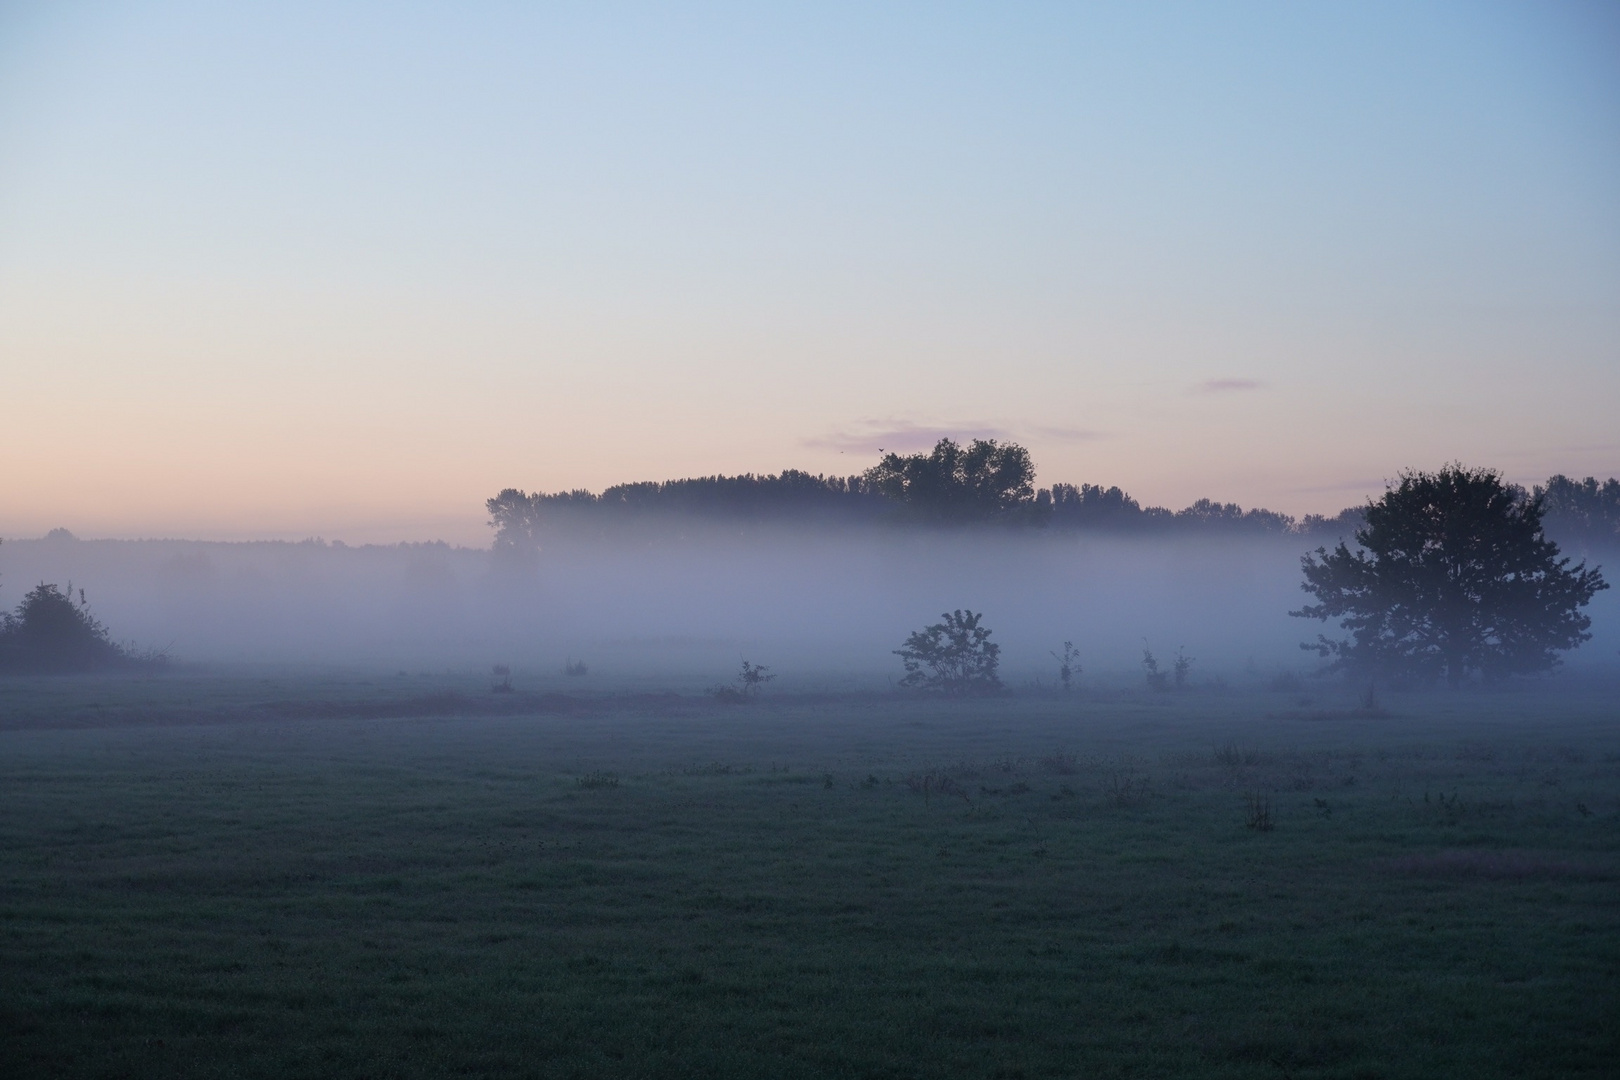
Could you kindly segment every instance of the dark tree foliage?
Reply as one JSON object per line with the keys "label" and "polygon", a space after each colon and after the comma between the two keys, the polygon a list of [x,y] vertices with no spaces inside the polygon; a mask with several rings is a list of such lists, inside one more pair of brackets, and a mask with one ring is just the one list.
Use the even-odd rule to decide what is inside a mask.
{"label": "dark tree foliage", "polygon": [[1451,465],[1434,474],[1410,472],[1364,511],[1365,524],[1355,531],[1356,551],[1341,541],[1332,552],[1323,547],[1303,559],[1304,589],[1319,601],[1290,614],[1322,620],[1338,619],[1351,636],[1334,640],[1324,636],[1301,647],[1332,659],[1334,669],[1421,680],[1444,677],[1454,686],[1476,671],[1490,679],[1549,670],[1561,663],[1557,654],[1589,639],[1590,618],[1579,611],[1606,585],[1597,568],[1572,567],[1542,530],[1542,498],[1506,484],[1496,471]]}
{"label": "dark tree foliage", "polygon": [[718,516],[755,518],[794,514],[822,514],[832,516],[859,516],[880,512],[884,501],[859,477],[830,477],[787,468],[779,474],[724,476],[618,485],[605,489],[596,501],[603,509],[633,511],[671,511]]}
{"label": "dark tree foliage", "polygon": [[537,493],[532,496],[519,489],[508,488],[486,501],[486,508],[490,516],[489,525],[496,529],[494,548],[499,554],[526,551],[539,546],[539,531],[544,519],[535,501],[554,499],[561,496],[548,496]]}
{"label": "dark tree foliage", "polygon": [[789,469],[779,474],[761,475],[716,476],[657,482],[639,482],[611,486],[598,495],[584,489],[552,494],[509,488],[486,502],[498,549],[531,549],[538,546],[545,529],[585,522],[625,521],[641,517],[680,515],[727,520],[821,519],[839,521],[875,519],[889,507],[887,499],[860,477],[830,477]]}
{"label": "dark tree foliage", "polygon": [[1306,515],[1295,524],[1294,531],[1304,536],[1332,537],[1337,538],[1352,535],[1364,522],[1364,507],[1350,507],[1333,516],[1312,514]]}
{"label": "dark tree foliage", "polygon": [[56,584],[40,584],[26,595],[13,614],[6,615],[0,629],[0,669],[15,673],[51,674],[88,671],[124,665],[134,661],[127,651],[111,641],[106,627],[92,616],[81,592],[77,602],[73,599],[71,586],[66,594]]}
{"label": "dark tree foliage", "polygon": [[1591,476],[1578,481],[1559,474],[1550,478],[1545,486],[1536,488],[1536,493],[1542,500],[1544,520],[1550,532],[1578,543],[1613,547],[1620,546],[1620,479],[1610,478],[1601,482]]}
{"label": "dark tree foliage", "polygon": [[1248,532],[1285,533],[1295,530],[1297,523],[1293,517],[1264,509],[1251,509],[1246,511],[1237,503],[1220,503],[1207,499],[1200,499],[1174,515],[1178,524],[1199,527],[1225,527]]}
{"label": "dark tree foliage", "polygon": [[[1024,447],[980,439],[964,447],[946,438],[925,454],[888,454],[862,476],[833,477],[788,468],[779,474],[718,476],[614,485],[597,494],[584,490],[548,493],[508,488],[486,502],[498,554],[531,556],[548,530],[590,528],[604,531],[638,521],[663,530],[684,518],[730,523],[785,521],[855,525],[900,520],[924,524],[967,524],[990,521],[1027,526],[1159,534],[1303,536],[1328,541],[1349,537],[1363,522],[1364,507],[1349,508],[1336,515],[1301,517],[1202,498],[1179,511],[1143,505],[1117,486],[1055,484],[1049,489],[1034,489],[1034,465]],[[1620,479],[1575,481],[1555,475],[1542,490],[1548,532],[1581,544],[1620,546]]]}
{"label": "dark tree foliage", "polygon": [[1051,490],[1051,522],[1055,527],[1102,528],[1132,531],[1221,531],[1282,534],[1313,531],[1307,526],[1338,519],[1308,518],[1304,524],[1290,516],[1263,509],[1244,510],[1239,504],[1200,499],[1179,512],[1160,507],[1144,507],[1117,486],[1106,488],[1096,485],[1055,484]]}
{"label": "dark tree foliage", "polygon": [[1163,521],[1169,519],[1170,513],[1159,508],[1144,510],[1136,500],[1116,486],[1106,488],[1092,484],[1074,485],[1058,483],[1050,491],[1051,508],[1050,521],[1055,527],[1087,527],[1138,528],[1154,520]]}
{"label": "dark tree foliage", "polygon": [[939,440],[931,452],[908,455],[888,453],[864,475],[871,487],[902,508],[904,515],[918,521],[957,523],[999,520],[1028,522],[1036,520],[1039,509],[1033,484],[1035,472],[1028,450],[1016,444],[979,439],[964,448],[949,438]]}
{"label": "dark tree foliage", "polygon": [[895,651],[902,659],[907,674],[901,681],[901,686],[941,692],[953,696],[970,696],[996,693],[1003,687],[998,675],[1000,646],[989,640],[992,631],[980,625],[982,614],[962,609],[941,615],[942,621],[910,634],[903,647]]}

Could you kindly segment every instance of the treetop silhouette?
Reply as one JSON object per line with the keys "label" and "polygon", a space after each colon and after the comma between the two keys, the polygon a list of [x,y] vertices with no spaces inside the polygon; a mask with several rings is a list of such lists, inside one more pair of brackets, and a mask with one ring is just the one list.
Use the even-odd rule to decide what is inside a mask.
{"label": "treetop silhouette", "polygon": [[1337,619],[1350,636],[1333,640],[1325,635],[1301,647],[1330,659],[1332,668],[1356,673],[1423,680],[1443,677],[1454,686],[1476,671],[1488,679],[1549,670],[1561,663],[1558,654],[1589,640],[1590,617],[1581,612],[1595,593],[1608,587],[1599,570],[1560,556],[1558,545],[1546,537],[1542,524],[1545,495],[1505,484],[1498,472],[1453,464],[1436,473],[1408,472],[1365,510],[1365,523],[1355,532],[1356,551],[1342,541],[1331,552],[1324,547],[1303,558],[1304,589],[1318,601],[1290,614],[1322,620]]}

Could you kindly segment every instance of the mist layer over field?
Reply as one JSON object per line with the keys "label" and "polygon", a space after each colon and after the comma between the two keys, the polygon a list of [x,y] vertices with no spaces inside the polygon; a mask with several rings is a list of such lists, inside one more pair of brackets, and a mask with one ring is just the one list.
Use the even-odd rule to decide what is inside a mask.
{"label": "mist layer over field", "polygon": [[[1050,651],[1073,640],[1088,675],[1134,672],[1146,641],[1164,663],[1180,646],[1196,659],[1195,678],[1236,670],[1269,672],[1314,666],[1297,645],[1322,627],[1286,615],[1301,604],[1299,556],[1316,542],[1297,537],[1135,537],[1034,531],[732,527],[696,523],[553,538],[531,560],[439,544],[351,547],[336,543],[229,543],[174,541],[17,540],[0,546],[0,604],[10,606],[39,581],[80,587],[116,639],[171,650],[180,661],[351,664],[444,668],[508,663],[521,670],[555,672],[567,657],[587,661],[594,676],[730,676],[741,657],[772,665],[789,685],[802,677],[842,674],[880,679],[900,671],[892,652],[909,632],[960,606],[981,611],[1002,647],[1004,673],[1014,685],[1054,676]],[[1594,640],[1570,657],[1571,665],[1611,664],[1620,645],[1615,591],[1592,603]]]}

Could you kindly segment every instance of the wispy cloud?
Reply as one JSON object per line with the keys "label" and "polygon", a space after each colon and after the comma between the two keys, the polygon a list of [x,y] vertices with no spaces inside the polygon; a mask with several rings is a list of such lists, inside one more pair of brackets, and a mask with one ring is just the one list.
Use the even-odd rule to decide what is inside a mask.
{"label": "wispy cloud", "polygon": [[907,453],[931,449],[941,438],[950,438],[962,443],[976,439],[1017,440],[1025,438],[1062,442],[1089,442],[1109,438],[1108,432],[1060,426],[1035,426],[1025,429],[1027,437],[1007,428],[983,422],[964,422],[952,424],[925,424],[902,420],[860,420],[827,434],[803,439],[802,445],[816,448],[865,453],[890,452]]}
{"label": "wispy cloud", "polygon": [[1242,378],[1219,378],[1200,383],[1195,389],[1196,393],[1207,395],[1224,394],[1262,389],[1263,384],[1257,380]]}
{"label": "wispy cloud", "polygon": [[887,451],[906,453],[929,449],[944,437],[961,441],[976,439],[1007,439],[1011,434],[1002,428],[980,423],[968,423],[949,425],[927,425],[895,420],[865,420],[856,422],[847,428],[803,440],[803,444],[810,447],[872,453]]}
{"label": "wispy cloud", "polygon": [[1030,429],[1033,434],[1047,440],[1070,442],[1090,442],[1110,438],[1109,433],[1093,430],[1062,427],[1039,426]]}
{"label": "wispy cloud", "polygon": [[1289,493],[1310,494],[1350,492],[1375,492],[1382,489],[1392,481],[1386,479],[1378,479],[1362,478],[1314,485],[1296,486],[1286,489]]}

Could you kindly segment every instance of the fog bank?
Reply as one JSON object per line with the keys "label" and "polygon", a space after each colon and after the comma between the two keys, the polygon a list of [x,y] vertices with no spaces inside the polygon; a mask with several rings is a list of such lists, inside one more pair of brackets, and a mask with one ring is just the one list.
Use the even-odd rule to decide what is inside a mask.
{"label": "fog bank", "polygon": [[[171,649],[179,661],[380,666],[437,670],[507,663],[521,669],[556,670],[567,657],[586,661],[596,675],[729,677],[743,656],[784,673],[899,674],[892,652],[910,632],[959,606],[981,611],[1003,649],[1003,674],[1015,685],[1055,673],[1050,652],[1073,640],[1088,675],[1135,672],[1146,641],[1165,665],[1180,646],[1196,659],[1195,679],[1233,670],[1310,670],[1317,661],[1297,647],[1323,627],[1286,614],[1301,605],[1299,558],[1314,542],[1295,537],[1150,537],[1042,531],[730,527],[694,522],[603,535],[554,537],[529,561],[443,544],[354,547],[320,542],[10,540],[0,547],[0,605],[11,607],[39,581],[84,588],[94,612],[120,641]],[[1571,667],[1613,663],[1619,643],[1620,605],[1611,589],[1592,603],[1594,640],[1566,658]]]}

